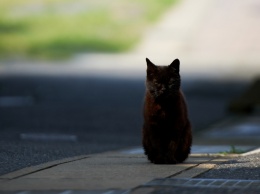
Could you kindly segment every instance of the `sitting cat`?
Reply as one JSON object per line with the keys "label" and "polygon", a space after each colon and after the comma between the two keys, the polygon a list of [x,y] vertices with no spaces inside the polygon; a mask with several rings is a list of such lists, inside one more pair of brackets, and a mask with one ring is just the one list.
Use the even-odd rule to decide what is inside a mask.
{"label": "sitting cat", "polygon": [[174,164],[183,162],[189,156],[192,140],[192,135],[190,121],[189,123],[187,108],[183,94],[180,88],[181,78],[180,80],[179,67],[180,63],[178,59],[176,59],[168,66],[156,66],[148,59],[146,59],[147,65],[146,90],[144,105],[144,114],[143,135],[142,142],[145,153],[151,162],[157,164]]}

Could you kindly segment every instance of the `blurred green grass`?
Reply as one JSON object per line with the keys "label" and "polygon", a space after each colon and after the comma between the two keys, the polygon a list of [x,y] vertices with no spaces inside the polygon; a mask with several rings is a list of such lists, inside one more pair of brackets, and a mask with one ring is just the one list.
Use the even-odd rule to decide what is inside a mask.
{"label": "blurred green grass", "polygon": [[61,58],[68,57],[77,52],[120,52],[129,50],[138,42],[144,30],[147,26],[156,21],[165,10],[177,0],[89,0],[85,1],[81,0],[41,0],[37,1],[33,0],[0,0],[0,58],[8,58],[14,56],[20,56],[42,58]]}

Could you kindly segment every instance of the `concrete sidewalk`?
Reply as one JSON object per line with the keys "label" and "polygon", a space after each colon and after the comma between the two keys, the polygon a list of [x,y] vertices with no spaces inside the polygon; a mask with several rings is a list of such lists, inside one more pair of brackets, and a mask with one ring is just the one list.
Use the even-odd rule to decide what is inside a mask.
{"label": "concrete sidewalk", "polygon": [[185,163],[176,165],[156,165],[149,163],[143,154],[129,154],[125,152],[109,152],[107,153],[85,156],[45,164],[25,169],[5,175],[1,177],[1,190],[45,190],[46,188],[50,190],[64,190],[68,189],[81,190],[91,190],[100,189],[104,190],[113,188],[122,189],[129,189],[157,178],[176,177],[191,178],[214,167],[216,163],[227,161],[225,158],[204,157],[206,156],[196,157],[191,156]]}
{"label": "concrete sidewalk", "polygon": [[[238,156],[236,155],[227,156],[218,154],[208,156],[204,154],[191,154],[189,158],[183,164],[173,165],[156,165],[149,163],[144,155],[140,153],[135,153],[130,150],[122,150],[120,151],[115,151],[85,156],[81,156],[58,161],[51,162],[36,166],[27,168],[11,173],[4,175],[0,177],[0,192],[9,191],[32,191],[36,190],[49,191],[79,190],[90,191],[99,191],[122,190],[126,191],[144,184],[155,179],[161,178],[182,179],[193,178],[211,169],[216,165],[227,161]],[[260,152],[260,149],[245,154]]]}

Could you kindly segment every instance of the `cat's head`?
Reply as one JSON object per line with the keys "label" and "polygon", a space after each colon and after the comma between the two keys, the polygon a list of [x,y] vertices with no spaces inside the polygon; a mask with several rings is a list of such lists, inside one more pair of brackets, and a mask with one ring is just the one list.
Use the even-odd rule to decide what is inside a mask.
{"label": "cat's head", "polygon": [[152,63],[148,58],[146,58],[147,66],[147,74],[146,83],[147,89],[151,94],[154,98],[166,98],[173,95],[180,90],[180,77],[179,70],[180,60],[176,59],[168,66],[157,66]]}

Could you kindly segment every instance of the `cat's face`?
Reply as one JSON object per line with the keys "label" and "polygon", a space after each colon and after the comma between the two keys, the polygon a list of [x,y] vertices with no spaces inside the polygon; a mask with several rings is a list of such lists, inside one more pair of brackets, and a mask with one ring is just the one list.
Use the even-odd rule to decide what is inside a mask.
{"label": "cat's face", "polygon": [[147,77],[146,84],[147,88],[151,94],[154,98],[166,98],[170,96],[171,96],[178,91],[179,91],[180,85],[179,65],[180,63],[178,59],[176,59],[168,66],[157,66],[152,63],[149,59],[146,59],[147,63]]}

